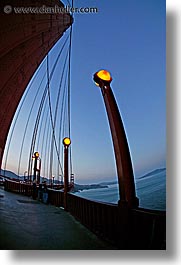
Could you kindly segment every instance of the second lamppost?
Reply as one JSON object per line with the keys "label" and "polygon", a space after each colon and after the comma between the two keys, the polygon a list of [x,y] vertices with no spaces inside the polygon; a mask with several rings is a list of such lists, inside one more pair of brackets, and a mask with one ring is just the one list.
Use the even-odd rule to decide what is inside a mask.
{"label": "second lamppost", "polygon": [[69,157],[68,153],[69,147],[71,143],[71,142],[70,138],[66,137],[63,139],[64,151],[64,209],[67,210],[67,196],[69,181],[68,182],[69,169],[68,160],[69,162]]}

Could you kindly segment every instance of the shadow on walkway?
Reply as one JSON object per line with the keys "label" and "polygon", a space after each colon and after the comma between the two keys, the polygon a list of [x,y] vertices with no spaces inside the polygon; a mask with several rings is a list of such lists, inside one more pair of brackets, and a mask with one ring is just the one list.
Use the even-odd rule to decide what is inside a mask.
{"label": "shadow on walkway", "polygon": [[27,197],[4,191],[2,187],[0,189],[0,249],[23,250],[81,250],[91,250],[112,249],[116,249],[112,246],[96,237],[96,236],[74,219],[70,214],[59,208],[50,205],[46,205]]}

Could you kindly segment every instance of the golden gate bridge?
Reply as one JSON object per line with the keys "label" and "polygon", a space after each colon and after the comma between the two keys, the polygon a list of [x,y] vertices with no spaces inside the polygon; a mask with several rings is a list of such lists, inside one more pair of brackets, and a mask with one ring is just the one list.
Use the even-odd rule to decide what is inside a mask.
{"label": "golden gate bridge", "polygon": [[[5,190],[15,192],[32,197],[36,200],[41,185],[48,181],[47,191],[49,203],[61,207],[68,211],[92,231],[113,243],[120,249],[165,249],[165,212],[148,210],[139,208],[139,201],[136,195],[132,165],[127,140],[119,110],[111,88],[112,77],[108,71],[102,70],[95,73],[92,80],[99,86],[104,100],[112,136],[116,162],[120,199],[117,205],[104,204],[77,197],[69,192],[74,183],[72,159],[71,128],[71,61],[72,29],[73,19],[71,14],[37,14],[35,19],[33,14],[19,15],[13,14],[3,14],[2,21],[1,35],[3,36],[1,48],[1,71],[0,104],[1,108],[0,117],[0,158],[5,176],[10,159],[10,151],[17,142],[14,136],[17,129],[21,137],[18,138],[19,154],[14,154],[17,161],[17,175],[21,176],[23,171],[26,182],[5,180]],[[64,5],[57,0],[53,0],[50,5]],[[55,57],[52,48],[55,44],[58,52]],[[21,5],[21,0],[13,1],[15,6]],[[32,5],[31,1],[26,1],[25,7]],[[1,1],[1,9],[5,5],[5,1]],[[36,1],[36,6],[41,5],[41,1]],[[44,1],[49,5],[51,1]],[[57,185],[61,190],[57,190]]]}

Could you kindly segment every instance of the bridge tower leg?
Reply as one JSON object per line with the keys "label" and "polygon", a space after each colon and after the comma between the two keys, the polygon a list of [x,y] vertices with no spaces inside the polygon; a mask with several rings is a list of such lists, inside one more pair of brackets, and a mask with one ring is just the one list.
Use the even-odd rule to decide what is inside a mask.
{"label": "bridge tower leg", "polygon": [[123,124],[116,101],[114,95],[110,86],[112,79],[109,72],[102,70],[94,74],[94,81],[101,89],[105,105],[108,117],[113,143],[116,162],[118,178],[119,188],[120,199],[118,203],[120,206],[125,207],[134,208],[138,207],[139,202],[136,196],[135,191],[135,186],[132,165],[131,158],[128,145],[126,136]]}
{"label": "bridge tower leg", "polygon": [[42,4],[55,8],[55,6],[62,8],[65,5],[59,0],[44,0],[46,1],[38,0],[35,1],[29,0],[24,1],[18,0],[9,1],[10,9],[8,9],[8,2],[3,0],[0,1],[1,18],[0,37],[1,35],[0,56],[0,136],[0,166],[1,166],[6,142],[11,123],[19,103],[26,88],[29,82],[36,70],[47,54],[55,44],[63,35],[66,30],[73,24],[73,17],[68,13],[54,13],[50,15],[49,13],[39,13],[35,14],[31,13],[25,14],[17,14],[14,12],[14,8],[23,6],[24,7],[42,8]]}

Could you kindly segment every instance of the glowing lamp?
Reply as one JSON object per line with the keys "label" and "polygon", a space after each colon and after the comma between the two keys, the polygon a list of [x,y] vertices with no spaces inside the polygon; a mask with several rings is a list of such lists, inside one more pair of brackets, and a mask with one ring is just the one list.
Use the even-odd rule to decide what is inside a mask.
{"label": "glowing lamp", "polygon": [[99,70],[101,71],[97,72],[97,76],[102,80],[111,82],[110,81],[112,80],[111,76],[109,72],[105,70]]}
{"label": "glowing lamp", "polygon": [[63,142],[64,146],[68,146],[72,143],[71,142],[70,138],[66,137],[63,139]]}
{"label": "glowing lamp", "polygon": [[34,155],[35,158],[38,158],[39,157],[39,153],[37,152],[35,152]]}
{"label": "glowing lamp", "polygon": [[112,79],[111,75],[110,74],[107,70],[101,70],[99,71],[94,74],[94,78],[93,78],[95,82],[96,85],[100,87],[104,86],[105,85],[109,85],[111,83]]}

